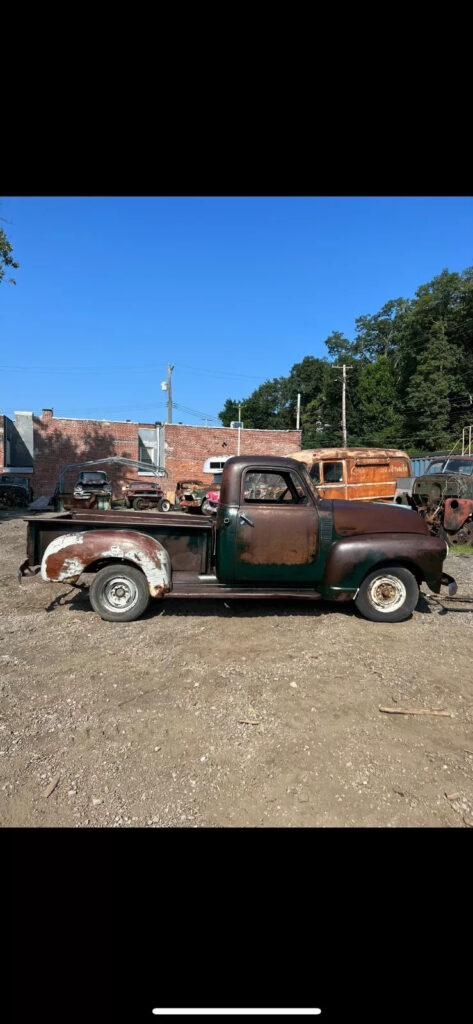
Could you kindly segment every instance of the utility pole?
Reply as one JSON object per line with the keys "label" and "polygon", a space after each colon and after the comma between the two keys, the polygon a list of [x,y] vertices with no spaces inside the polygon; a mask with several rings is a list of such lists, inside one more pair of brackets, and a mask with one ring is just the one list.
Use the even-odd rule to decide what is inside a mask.
{"label": "utility pole", "polygon": [[332,365],[331,369],[337,370],[342,369],[342,413],[341,422],[343,443],[343,447],[347,447],[346,413],[346,377],[347,369],[351,371],[352,367],[347,367],[345,363],[342,366]]}
{"label": "utility pole", "polygon": [[299,430],[300,426],[300,417],[301,399],[301,395],[299,392],[297,395],[297,403],[296,424],[296,429]]}
{"label": "utility pole", "polygon": [[167,417],[168,423],[172,424],[172,373],[174,366],[168,363],[167,370],[167,390],[168,394],[167,405]]}
{"label": "utility pole", "polygon": [[[238,450],[237,454],[240,455],[240,433],[241,429],[239,425],[238,428]],[[239,424],[241,421],[241,405],[239,402],[238,409],[238,418]]]}
{"label": "utility pole", "polygon": [[346,417],[346,366],[347,365],[343,364],[342,389],[342,429],[343,447],[347,447]]}

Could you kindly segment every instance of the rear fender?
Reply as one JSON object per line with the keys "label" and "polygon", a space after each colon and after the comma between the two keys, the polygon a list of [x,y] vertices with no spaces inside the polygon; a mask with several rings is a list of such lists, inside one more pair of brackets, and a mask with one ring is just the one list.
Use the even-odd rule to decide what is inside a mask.
{"label": "rear fender", "polygon": [[152,537],[137,531],[117,530],[93,530],[62,535],[54,539],[45,550],[41,565],[42,580],[60,582],[76,582],[80,575],[94,563],[104,561],[122,563],[132,563],[142,570],[147,579],[151,597],[160,597],[172,589],[172,576],[170,556],[164,547]]}
{"label": "rear fender", "polygon": [[436,593],[440,592],[443,562],[447,553],[446,543],[436,536],[416,534],[380,534],[354,536],[337,541],[330,547],[322,582],[324,589],[357,589],[367,574],[380,565],[396,564],[410,569],[419,580],[425,580],[431,590]]}

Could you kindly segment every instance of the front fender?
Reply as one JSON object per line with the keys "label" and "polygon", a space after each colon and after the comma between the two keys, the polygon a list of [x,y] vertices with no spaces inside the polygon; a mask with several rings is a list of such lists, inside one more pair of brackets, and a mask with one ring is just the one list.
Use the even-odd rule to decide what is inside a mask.
{"label": "front fender", "polygon": [[436,593],[440,592],[443,562],[447,553],[447,547],[444,541],[437,537],[415,533],[384,534],[379,533],[371,535],[361,535],[339,540],[332,544],[326,561],[322,584],[326,592],[335,587],[335,592],[342,590],[357,590],[365,576],[380,564],[395,563],[416,570],[418,576],[425,580],[431,590]]}
{"label": "front fender", "polygon": [[121,562],[131,562],[143,571],[147,579],[151,596],[160,597],[166,592],[172,589],[171,563],[169,554],[160,542],[148,535],[137,531],[106,529],[71,533],[62,535],[54,539],[45,550],[41,565],[42,580],[60,582],[75,582],[84,571],[95,562],[103,560]]}
{"label": "front fender", "polygon": [[459,530],[464,524],[473,514],[473,501],[470,499],[456,498],[445,499],[444,520],[444,526],[446,530],[452,531]]}

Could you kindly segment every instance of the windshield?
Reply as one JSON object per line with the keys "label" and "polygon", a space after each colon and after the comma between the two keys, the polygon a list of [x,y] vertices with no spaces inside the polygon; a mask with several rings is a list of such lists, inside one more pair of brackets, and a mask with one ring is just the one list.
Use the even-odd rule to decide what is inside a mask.
{"label": "windshield", "polygon": [[83,483],[103,483],[107,481],[106,473],[99,471],[95,472],[82,472],[80,475],[80,481]]}
{"label": "windshield", "polygon": [[441,460],[436,460],[429,465],[426,471],[426,475],[431,475],[437,473],[444,473],[448,472],[465,475],[473,475],[473,460],[458,458],[445,458]]}

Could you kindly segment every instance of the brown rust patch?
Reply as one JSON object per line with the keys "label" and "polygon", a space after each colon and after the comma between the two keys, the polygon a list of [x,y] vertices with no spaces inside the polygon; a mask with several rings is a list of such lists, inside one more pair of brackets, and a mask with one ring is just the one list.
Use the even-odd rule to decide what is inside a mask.
{"label": "brown rust patch", "polygon": [[315,561],[317,550],[317,516],[314,508],[310,506],[265,506],[246,505],[244,511],[255,525],[251,526],[237,518],[237,560],[256,565],[299,565],[310,564]]}
{"label": "brown rust patch", "polygon": [[450,498],[445,501],[444,524],[445,529],[452,531],[460,529],[464,523],[473,513],[473,501],[469,499],[459,498]]}
{"label": "brown rust patch", "polygon": [[336,501],[333,506],[334,520],[334,525],[337,535],[342,537],[359,534],[374,533],[410,534],[415,533],[426,534],[427,527],[418,515],[405,507],[348,501]]}

